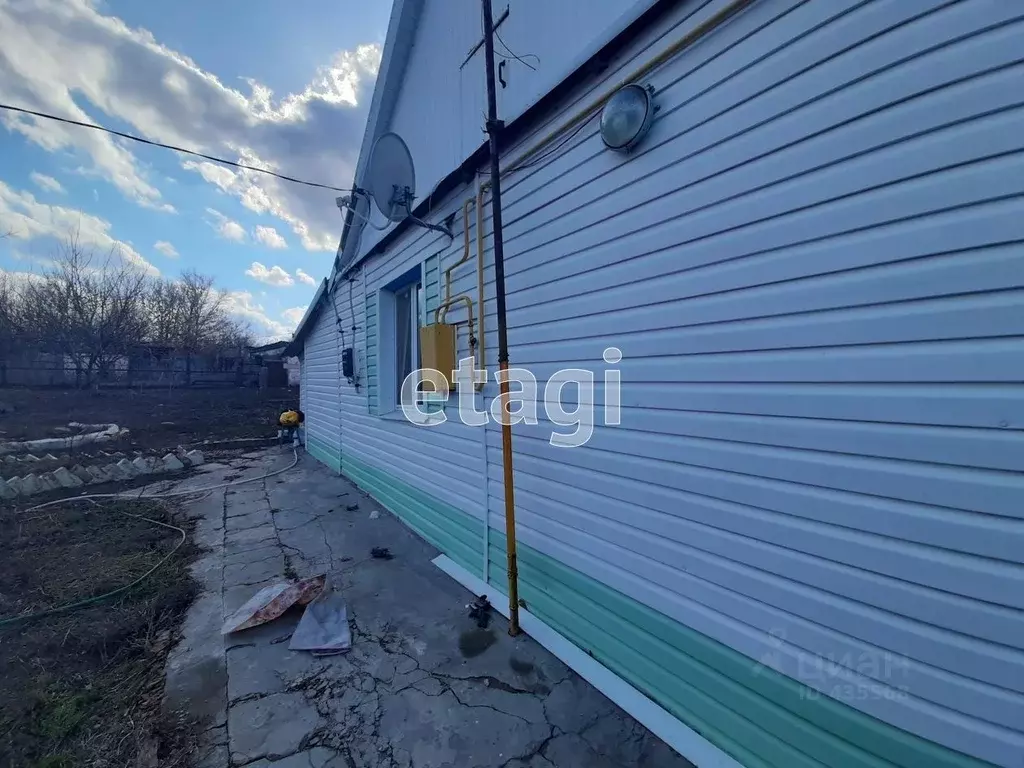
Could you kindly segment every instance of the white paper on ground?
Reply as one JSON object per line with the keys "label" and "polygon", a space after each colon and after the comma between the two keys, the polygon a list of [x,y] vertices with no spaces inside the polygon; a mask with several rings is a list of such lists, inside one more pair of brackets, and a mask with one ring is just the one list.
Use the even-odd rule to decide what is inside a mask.
{"label": "white paper on ground", "polygon": [[321,593],[307,606],[291,638],[289,646],[290,650],[301,650],[310,651],[318,655],[341,653],[351,649],[351,633],[347,615],[347,606],[341,594],[328,582]]}

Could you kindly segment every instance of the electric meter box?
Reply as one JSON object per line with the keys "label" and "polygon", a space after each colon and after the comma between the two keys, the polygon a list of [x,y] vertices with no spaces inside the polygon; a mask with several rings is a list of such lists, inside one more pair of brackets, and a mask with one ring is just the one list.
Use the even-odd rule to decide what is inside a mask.
{"label": "electric meter box", "polygon": [[456,367],[456,326],[444,323],[436,323],[424,326],[419,329],[421,364],[423,369],[434,369],[442,373],[448,381],[450,388],[455,386],[454,374]]}

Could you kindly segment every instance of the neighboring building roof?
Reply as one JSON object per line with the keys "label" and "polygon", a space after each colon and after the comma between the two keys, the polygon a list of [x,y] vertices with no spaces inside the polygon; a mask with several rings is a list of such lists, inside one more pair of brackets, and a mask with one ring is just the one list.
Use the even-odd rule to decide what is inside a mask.
{"label": "neighboring building roof", "polygon": [[251,346],[247,347],[248,351],[259,353],[264,353],[276,351],[283,349],[290,343],[289,341],[281,340],[258,346]]}
{"label": "neighboring building roof", "polygon": [[322,300],[327,293],[328,280],[324,279],[320,284],[304,315],[293,334],[292,338],[287,344],[282,354],[288,356],[301,356],[303,349],[303,342],[305,337],[313,327],[317,317],[324,302]]}

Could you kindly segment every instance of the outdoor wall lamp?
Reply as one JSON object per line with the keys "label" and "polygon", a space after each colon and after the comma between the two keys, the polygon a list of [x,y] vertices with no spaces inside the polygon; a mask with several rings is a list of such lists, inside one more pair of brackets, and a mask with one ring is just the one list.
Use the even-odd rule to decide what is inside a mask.
{"label": "outdoor wall lamp", "polygon": [[602,110],[600,120],[600,133],[605,146],[612,150],[624,152],[628,151],[641,141],[649,130],[658,109],[653,100],[655,90],[653,86],[634,83],[622,87],[609,98]]}

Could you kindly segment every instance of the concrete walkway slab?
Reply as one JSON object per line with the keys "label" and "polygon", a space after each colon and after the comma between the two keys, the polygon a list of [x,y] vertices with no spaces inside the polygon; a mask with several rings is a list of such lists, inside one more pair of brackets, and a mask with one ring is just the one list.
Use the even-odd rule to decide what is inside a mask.
{"label": "concrete walkway slab", "polygon": [[[216,490],[191,506],[206,553],[194,571],[205,587],[186,620],[183,638],[168,660],[167,703],[205,718],[199,768],[439,768],[449,766],[480,768],[596,768],[606,766],[680,768],[691,765],[527,636],[509,638],[506,621],[496,612],[489,628],[481,631],[467,615],[466,604],[474,597],[430,562],[437,552],[347,480],[300,453],[299,465],[281,475]],[[221,621],[267,583],[327,573],[347,601],[354,645],[348,653],[323,659],[287,649],[302,608],[292,610],[274,622],[226,637],[220,636]],[[204,473],[205,486],[226,478],[257,477],[291,462],[291,451],[272,448],[224,463]],[[372,559],[370,549],[388,546],[394,559]]]}

